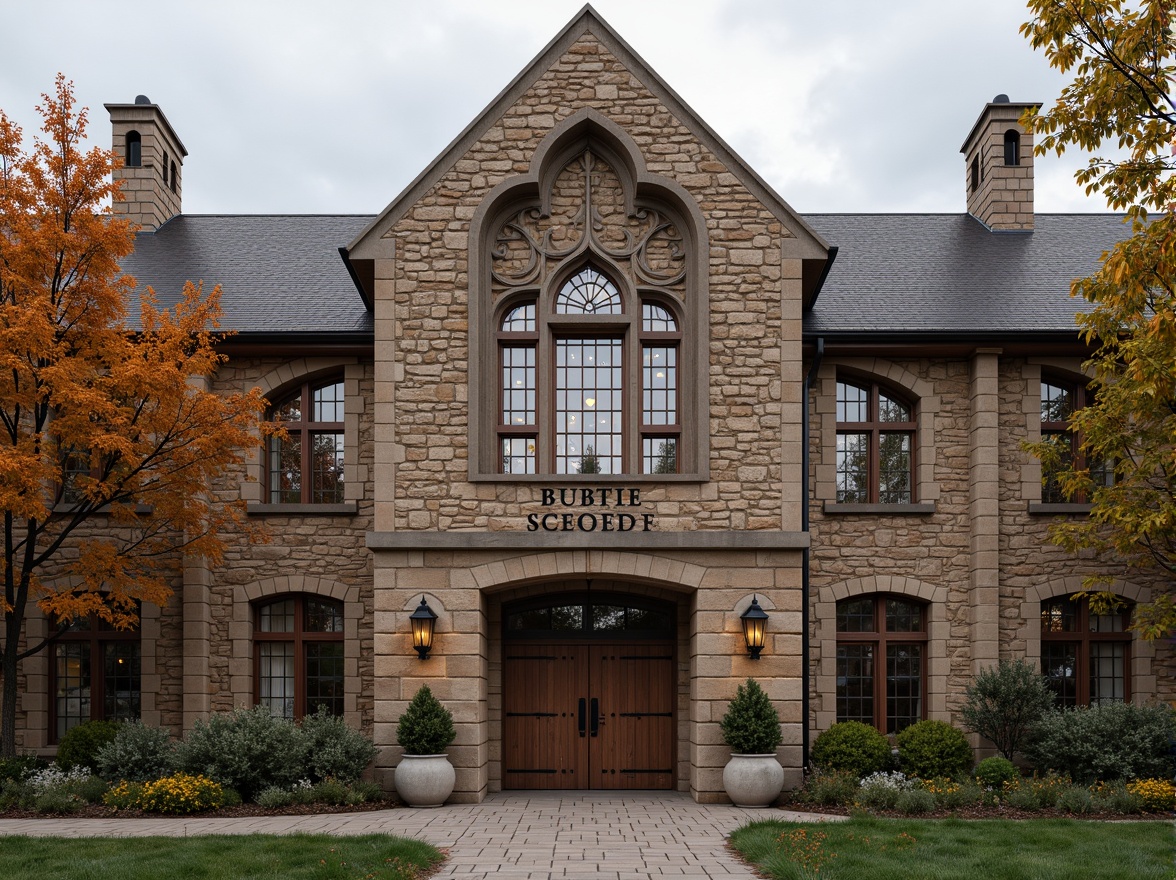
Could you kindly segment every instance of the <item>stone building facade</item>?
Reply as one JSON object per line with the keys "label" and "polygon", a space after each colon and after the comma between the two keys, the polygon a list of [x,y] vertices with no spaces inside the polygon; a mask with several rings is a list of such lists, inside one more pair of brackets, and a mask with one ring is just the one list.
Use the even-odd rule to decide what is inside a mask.
{"label": "stone building facade", "polygon": [[[156,104],[110,105],[116,150],[141,161],[121,172],[141,194],[124,206],[144,228],[126,270],[163,292],[190,276],[220,281],[231,339],[217,389],[262,388],[296,445],[271,445],[212,491],[245,500],[271,542],[230,541],[223,565],[177,564],[173,602],[142,612],[137,715],[180,733],[211,712],[261,702],[295,716],[321,703],[371,734],[381,751],[374,772],[389,786],[400,756],[394,725],[418,687],[427,683],[456,716],[457,800],[476,801],[501,788],[678,789],[704,801],[724,800],[719,719],[741,681],[757,678],[778,708],[785,736],[777,756],[797,785],[811,738],[838,720],[860,717],[888,731],[922,717],[954,720],[969,677],[1005,657],[1041,661],[1067,700],[1173,698],[1171,657],[1100,620],[1098,637],[1042,623],[1086,613],[1064,602],[1091,568],[1049,544],[1052,517],[1082,515],[1083,505],[1044,497],[1041,468],[1020,446],[1058,428],[1041,403],[1079,400],[1084,351],[1074,330],[1068,278],[1086,273],[1118,229],[1113,219],[1033,217],[1032,144],[1003,95],[986,107],[964,146],[969,214],[932,217],[798,216],[589,8],[585,8],[404,193],[376,217],[189,217],[180,212],[178,178],[184,151]],[[25,663],[22,744],[49,752],[77,708],[75,655],[47,653]],[[768,639],[758,660],[748,656],[740,618],[754,602],[768,613]],[[428,659],[413,651],[409,617],[423,600],[438,616]],[[1152,584],[1120,566],[1105,567],[1124,599],[1146,601]],[[167,178],[147,172],[167,145]]]}

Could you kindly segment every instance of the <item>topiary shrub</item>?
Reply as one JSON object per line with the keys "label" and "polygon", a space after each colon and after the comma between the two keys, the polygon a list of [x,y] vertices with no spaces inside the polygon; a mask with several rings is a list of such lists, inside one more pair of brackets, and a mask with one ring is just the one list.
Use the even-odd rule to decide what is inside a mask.
{"label": "topiary shrub", "polygon": [[439,702],[426,684],[419,689],[398,722],[397,731],[398,741],[408,755],[435,755],[443,753],[456,736],[451,713]]}
{"label": "topiary shrub", "polygon": [[1036,666],[1020,659],[1010,661],[1001,660],[997,666],[982,670],[966,688],[966,700],[960,711],[964,729],[979,734],[992,742],[1005,758],[1011,760],[1034,726],[1053,706],[1054,696]]}
{"label": "topiary shrub", "polygon": [[198,720],[177,751],[177,765],[190,773],[203,775],[222,785],[236,789],[242,797],[251,800],[262,790],[271,786],[287,787],[303,775],[306,755],[304,738],[298,728],[290,721],[276,716],[264,705],[247,709],[240,708],[228,713],[214,713],[207,722]]}
{"label": "topiary shrub", "polygon": [[113,741],[122,723],[111,721],[88,721],[71,728],[60,740],[56,762],[61,768],[67,770],[77,767],[85,767],[92,771],[96,769],[98,751],[104,746]]}
{"label": "topiary shrub", "polygon": [[925,720],[909,726],[897,735],[900,763],[904,771],[909,775],[924,779],[943,777],[954,779],[960,778],[973,767],[973,754],[964,734],[949,724],[936,720]]}
{"label": "topiary shrub", "polygon": [[731,700],[725,713],[720,722],[720,728],[724,741],[730,748],[733,754],[748,755],[774,754],[781,741],[779,716],[765,692],[757,682],[749,678],[744,685],[738,686],[735,698]]}
{"label": "topiary shrub", "polygon": [[323,706],[318,712],[303,719],[301,728],[306,750],[306,768],[312,780],[322,780],[329,777],[346,784],[355,782],[375,757],[377,750],[370,740],[361,733],[350,728],[342,718],[328,714]]}
{"label": "topiary shrub", "polygon": [[859,778],[890,767],[891,760],[891,748],[888,740],[872,726],[856,721],[848,721],[835,724],[817,737],[813,745],[811,755],[813,763],[817,768],[828,771],[847,771]]}
{"label": "topiary shrub", "polygon": [[96,757],[96,771],[102,778],[112,782],[123,780],[143,782],[161,778],[172,773],[176,766],[176,748],[167,729],[150,727],[138,721],[121,725],[113,740],[99,748]]}
{"label": "topiary shrub", "polygon": [[1035,726],[1023,752],[1036,768],[1068,775],[1077,783],[1089,784],[1102,780],[1153,778],[1172,778],[1173,762],[1169,744],[1176,731],[1176,717],[1168,705],[1140,706],[1118,702],[1052,711]]}
{"label": "topiary shrub", "polygon": [[1006,782],[1012,782],[1018,779],[1020,774],[1014,764],[1005,758],[997,757],[988,757],[977,764],[974,774],[977,782],[990,790],[1002,791]]}

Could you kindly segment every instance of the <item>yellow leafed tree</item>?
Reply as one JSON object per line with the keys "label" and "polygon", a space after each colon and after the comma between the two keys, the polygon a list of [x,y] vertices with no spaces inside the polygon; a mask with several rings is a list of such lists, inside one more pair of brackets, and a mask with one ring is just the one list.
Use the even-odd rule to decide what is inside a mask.
{"label": "yellow leafed tree", "polygon": [[59,75],[54,94],[42,96],[42,133],[26,151],[20,129],[0,110],[0,510],[3,514],[3,566],[0,735],[0,755],[14,755],[19,664],[54,637],[32,644],[21,638],[26,616],[35,606],[58,623],[95,615],[119,628],[136,624],[138,602],[163,604],[171,593],[166,574],[182,554],[200,555],[215,565],[222,556],[222,535],[230,525],[252,538],[241,503],[215,504],[209,490],[211,481],[239,462],[269,428],[260,421],[266,403],[258,390],[221,396],[205,389],[223,358],[216,351],[220,291],[187,284],[180,302],[171,310],[159,309],[150,289],[140,296],[138,321],[127,319],[135,281],[120,271],[119,261],[133,249],[135,228],[110,212],[108,205],[121,197],[110,175],[116,159],[109,150],[82,150],[88,114],[75,106],[71,84]]}

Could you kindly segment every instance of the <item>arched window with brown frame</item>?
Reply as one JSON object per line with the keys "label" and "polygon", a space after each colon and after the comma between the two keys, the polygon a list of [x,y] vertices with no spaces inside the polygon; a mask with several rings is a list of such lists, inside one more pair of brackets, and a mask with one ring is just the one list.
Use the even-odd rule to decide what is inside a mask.
{"label": "arched window with brown frame", "polygon": [[836,717],[838,722],[854,720],[874,726],[885,734],[895,733],[926,717],[926,672],[927,614],[925,605],[900,596],[877,594],[841,600],[836,607]]}
{"label": "arched window with brown frame", "polygon": [[288,718],[300,718],[324,708],[331,715],[342,716],[344,708],[344,639],[343,604],[335,600],[310,594],[296,594],[273,599],[255,607],[254,628],[255,691],[257,703],[266,706],[276,715]]}
{"label": "arched window with brown frame", "polygon": [[335,504],[344,502],[344,382],[340,375],[307,381],[279,396],[278,401],[271,409],[270,418],[285,429],[286,437],[271,437],[267,449],[268,498],[270,503]]}
{"label": "arched window with brown frame", "polygon": [[55,743],[71,728],[91,720],[121,721],[139,719],[141,703],[141,639],[139,628],[119,630],[94,614],[65,625],[62,632],[53,639],[50,650],[51,738]]}
{"label": "arched window with brown frame", "polygon": [[1082,447],[1080,435],[1071,428],[1072,416],[1090,402],[1090,392],[1083,383],[1052,375],[1044,375],[1040,384],[1041,416],[1041,440],[1054,446],[1057,454],[1054,460],[1043,467],[1042,498],[1043,503],[1086,503],[1089,499],[1083,495],[1068,496],[1063,492],[1058,480],[1058,474],[1072,468],[1080,470],[1088,467],[1095,484],[1108,485],[1113,481],[1113,469],[1101,462],[1088,463]]}
{"label": "arched window with brown frame", "polygon": [[1130,666],[1131,634],[1129,630],[1131,608],[1127,600],[1107,614],[1095,614],[1090,607],[1089,598],[1072,599],[1064,596],[1044,601],[1041,606],[1041,658],[1042,672],[1060,707],[1092,705],[1104,701],[1125,701],[1131,698]]}
{"label": "arched window with brown frame", "polygon": [[867,379],[839,378],[837,382],[836,420],[837,440],[836,460],[837,503],[908,504],[915,502],[913,477],[916,427],[914,405],[887,387]]}

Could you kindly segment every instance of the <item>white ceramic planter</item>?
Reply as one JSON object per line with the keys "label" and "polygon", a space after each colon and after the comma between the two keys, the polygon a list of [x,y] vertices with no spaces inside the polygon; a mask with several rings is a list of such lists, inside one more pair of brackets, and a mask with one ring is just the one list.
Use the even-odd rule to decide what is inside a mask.
{"label": "white ceramic planter", "polygon": [[445,754],[438,755],[404,755],[395,770],[394,783],[397,793],[402,801],[411,807],[439,807],[451,795],[455,786],[455,770]]}
{"label": "white ceramic planter", "polygon": [[735,805],[742,807],[764,807],[773,803],[783,789],[784,771],[774,754],[747,755],[733,754],[723,770],[723,782],[725,791]]}

